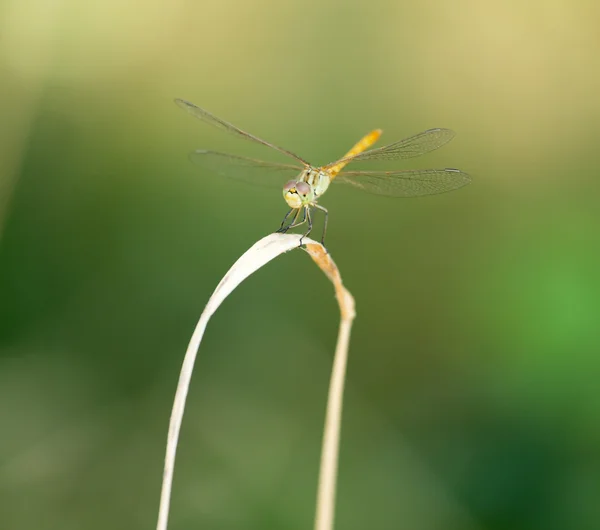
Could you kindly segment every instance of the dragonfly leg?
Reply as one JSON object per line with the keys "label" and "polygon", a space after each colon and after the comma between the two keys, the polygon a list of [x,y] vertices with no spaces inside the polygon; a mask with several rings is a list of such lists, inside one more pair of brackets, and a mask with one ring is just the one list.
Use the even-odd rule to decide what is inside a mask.
{"label": "dragonfly leg", "polygon": [[[281,224],[279,228],[276,232],[280,232],[285,233],[289,228],[290,227],[284,228],[284,226],[287,220],[290,215],[294,210],[293,208],[288,211],[283,219]],[[289,224],[293,224],[294,221],[291,221],[293,222]]]}
{"label": "dragonfly leg", "polygon": [[306,232],[304,233],[300,239],[300,246],[302,246],[302,240],[310,234],[312,230],[312,219],[310,213],[310,208],[309,206],[305,206],[305,213],[304,217],[308,222],[308,228]]}
{"label": "dragonfly leg", "polygon": [[298,209],[291,209],[286,216],[286,218],[284,218],[284,222],[291,212],[296,211],[295,215],[292,220],[291,220],[287,226],[283,226],[276,232],[286,233],[289,229],[294,227],[301,223],[296,222],[302,210]]}
{"label": "dragonfly leg", "polygon": [[324,212],[325,216],[324,225],[321,240],[321,244],[325,247],[324,242],[326,234],[328,221],[328,210],[325,208],[317,204],[313,204],[314,207]]}
{"label": "dragonfly leg", "polygon": [[307,212],[308,208],[304,206],[304,213],[302,221],[296,222],[297,218],[299,217],[300,213],[301,210],[299,208],[298,212],[295,217],[293,223],[292,223],[286,227],[286,231],[292,228],[294,228],[303,224],[307,221]]}

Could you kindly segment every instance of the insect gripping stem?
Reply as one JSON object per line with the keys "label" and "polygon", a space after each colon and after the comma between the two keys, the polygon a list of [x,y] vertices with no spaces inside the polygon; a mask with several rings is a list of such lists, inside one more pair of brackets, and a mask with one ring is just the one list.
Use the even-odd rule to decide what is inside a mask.
{"label": "insect gripping stem", "polygon": [[333,178],[350,162],[349,158],[356,156],[369,148],[378,140],[382,133],[382,129],[376,129],[367,134],[360,140],[340,159],[341,161],[330,167],[329,172]]}

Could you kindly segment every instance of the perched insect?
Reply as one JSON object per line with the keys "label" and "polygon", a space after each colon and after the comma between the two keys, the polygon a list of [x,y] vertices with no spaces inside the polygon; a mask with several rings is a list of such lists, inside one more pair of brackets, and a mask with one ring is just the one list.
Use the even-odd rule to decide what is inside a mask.
{"label": "perched insect", "polygon": [[290,209],[284,217],[278,232],[286,232],[290,229],[307,223],[308,227],[303,237],[308,236],[312,229],[311,208],[324,211],[325,219],[321,243],[324,243],[327,227],[328,211],[317,202],[333,182],[341,182],[371,193],[397,197],[411,197],[443,193],[457,189],[468,184],[471,180],[468,174],[453,168],[381,171],[341,171],[349,162],[406,159],[422,155],[443,146],[454,137],[454,132],[448,129],[436,128],[379,148],[368,150],[382,134],[381,129],[373,130],[356,143],[343,157],[332,163],[317,168],[295,154],[246,132],[191,103],[181,99],[175,99],[178,105],[199,119],[244,139],[269,147],[295,160],[296,164],[283,164],[206,150],[197,150],[191,154],[192,161],[223,176],[259,185],[272,184],[274,173],[296,173],[297,176],[283,185],[283,196]]}

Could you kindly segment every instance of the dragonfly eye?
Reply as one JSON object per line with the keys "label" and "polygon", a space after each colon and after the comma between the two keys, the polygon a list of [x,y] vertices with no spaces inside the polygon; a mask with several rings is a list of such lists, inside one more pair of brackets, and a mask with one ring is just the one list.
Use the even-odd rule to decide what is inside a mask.
{"label": "dragonfly eye", "polygon": [[305,182],[296,182],[296,187],[297,191],[300,195],[305,196],[309,194],[311,189],[309,185]]}
{"label": "dragonfly eye", "polygon": [[289,180],[284,186],[283,189],[284,193],[289,191],[296,187],[297,181],[293,180]]}

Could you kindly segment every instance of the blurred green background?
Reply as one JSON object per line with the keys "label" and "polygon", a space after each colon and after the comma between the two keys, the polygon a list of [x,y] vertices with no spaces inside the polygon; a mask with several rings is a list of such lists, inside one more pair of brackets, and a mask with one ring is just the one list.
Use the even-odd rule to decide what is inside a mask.
{"label": "blurred green background", "polygon": [[[155,526],[168,418],[183,354],[202,307],[229,266],[255,241],[277,228],[286,208],[279,191],[250,187],[204,174],[186,158],[197,147],[267,158],[272,154],[196,121],[172,104],[175,97],[185,98],[318,164],[337,158],[370,128],[384,128],[383,144],[434,127],[452,127],[458,135],[445,149],[394,167],[458,167],[474,176],[472,185],[450,194],[409,200],[382,198],[339,187],[321,200],[331,213],[327,244],[358,304],[349,360],[336,519],[338,529],[493,530],[600,529],[600,267],[598,198],[600,118],[600,6],[592,0],[488,3],[471,0],[448,2],[241,1],[189,2],[3,0],[0,9],[0,522],[1,529],[146,529]],[[295,251],[272,262],[237,289],[211,320],[198,360],[184,422],[173,494],[171,529],[306,529],[312,526],[325,399],[339,318],[331,285],[303,252]]]}

